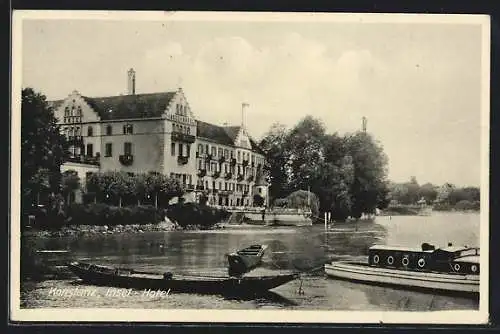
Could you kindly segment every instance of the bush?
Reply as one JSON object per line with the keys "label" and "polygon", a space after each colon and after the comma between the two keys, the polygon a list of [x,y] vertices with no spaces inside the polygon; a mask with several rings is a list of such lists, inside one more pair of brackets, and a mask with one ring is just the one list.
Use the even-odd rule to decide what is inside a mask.
{"label": "bush", "polygon": [[454,209],[459,211],[474,210],[479,210],[480,208],[479,202],[478,201],[474,202],[467,200],[461,200],[455,204]]}
{"label": "bush", "polygon": [[208,228],[216,224],[229,218],[231,214],[225,210],[219,209],[196,203],[178,203],[169,206],[166,213],[167,217],[172,221],[178,224],[182,227],[185,228],[189,226],[199,226],[202,228]]}
{"label": "bush", "polygon": [[143,206],[121,207],[112,206],[100,203],[86,205],[78,204],[69,205],[67,212],[67,215],[69,219],[69,224],[74,225],[95,225],[102,226],[106,225],[110,226],[121,225],[158,223],[164,220],[165,217],[163,211],[152,206]]}

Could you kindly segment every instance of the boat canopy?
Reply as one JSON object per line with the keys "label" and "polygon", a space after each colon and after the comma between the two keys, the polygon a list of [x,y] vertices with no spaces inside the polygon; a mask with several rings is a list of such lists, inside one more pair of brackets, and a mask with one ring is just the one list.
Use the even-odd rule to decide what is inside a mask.
{"label": "boat canopy", "polygon": [[398,251],[417,252],[426,252],[431,253],[435,250],[422,250],[422,248],[410,247],[396,246],[378,245],[374,245],[369,248],[369,250],[374,250],[393,251]]}

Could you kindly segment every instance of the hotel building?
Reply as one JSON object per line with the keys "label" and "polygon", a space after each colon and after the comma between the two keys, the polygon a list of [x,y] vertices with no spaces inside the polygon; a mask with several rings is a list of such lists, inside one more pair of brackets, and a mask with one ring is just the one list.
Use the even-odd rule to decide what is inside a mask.
{"label": "hotel building", "polygon": [[[220,126],[204,122],[196,119],[181,87],[176,91],[159,93],[135,94],[135,72],[132,68],[127,72],[128,84],[128,94],[108,97],[88,97],[74,91],[64,99],[51,102],[61,130],[69,139],[71,156],[61,168],[62,172],[69,170],[77,171],[84,191],[85,177],[90,173],[101,171],[122,171],[132,174],[154,171],[179,179],[186,189],[186,200],[195,201],[202,192],[208,196],[210,205],[239,206],[253,206],[254,195],[259,194],[267,203],[267,185],[263,176],[264,155],[243,125],[237,126]],[[75,198],[80,201],[81,192]]]}

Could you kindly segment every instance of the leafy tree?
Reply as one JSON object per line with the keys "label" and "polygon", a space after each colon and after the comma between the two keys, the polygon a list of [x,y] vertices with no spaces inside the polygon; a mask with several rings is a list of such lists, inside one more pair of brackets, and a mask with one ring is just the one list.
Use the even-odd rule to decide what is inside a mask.
{"label": "leafy tree", "polygon": [[322,172],[321,167],[325,160],[324,146],[326,133],[324,126],[319,120],[315,119],[310,116],[306,116],[291,130],[288,136],[287,145],[289,156],[289,161],[288,165],[289,169],[290,190],[306,190],[309,186],[314,193],[320,185],[320,177]]}
{"label": "leafy tree", "polygon": [[60,171],[60,167],[63,163],[67,155],[67,143],[65,137],[61,134],[55,117],[53,111],[49,106],[44,95],[36,92],[31,88],[22,89],[21,114],[21,187],[23,191],[23,203],[30,198],[32,199],[34,194],[39,198],[40,191],[44,191],[59,192],[60,182],[61,176]]}
{"label": "leafy tree", "polygon": [[424,198],[428,204],[432,203],[437,198],[438,190],[437,192],[437,187],[431,183],[426,183],[421,186],[420,187],[419,192],[419,196],[420,198]]}
{"label": "leafy tree", "polygon": [[[265,153],[266,157],[266,162],[264,166],[264,170],[267,174],[270,185],[269,193],[272,198],[277,198],[285,196],[288,188],[288,178],[287,167],[289,159],[289,153],[287,149],[288,132],[284,126],[280,124],[273,124],[271,128],[260,142],[260,146]],[[257,175],[256,180],[261,176]],[[258,173],[262,173],[262,171],[258,171]]]}
{"label": "leafy tree", "polygon": [[386,180],[387,174],[387,158],[380,144],[376,142],[370,135],[364,132],[359,132],[346,137],[346,146],[347,150],[351,156],[354,167],[354,178],[350,190],[353,201],[351,212],[352,217],[359,218],[364,213],[371,214],[375,213],[375,209],[379,206],[379,203],[385,200],[384,195],[386,192],[387,184]]}

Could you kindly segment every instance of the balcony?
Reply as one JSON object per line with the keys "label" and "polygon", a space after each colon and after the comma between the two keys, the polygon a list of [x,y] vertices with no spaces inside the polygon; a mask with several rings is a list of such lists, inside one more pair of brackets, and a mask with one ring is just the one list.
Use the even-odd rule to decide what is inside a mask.
{"label": "balcony", "polygon": [[186,190],[189,191],[193,191],[195,188],[193,184],[189,184],[187,185],[186,186]]}
{"label": "balcony", "polygon": [[189,157],[185,156],[178,156],[177,159],[178,164],[181,165],[186,165],[188,163],[189,159]]}
{"label": "balcony", "polygon": [[194,143],[195,141],[195,136],[183,133],[177,132],[173,132],[171,135],[171,140],[177,142]]}
{"label": "balcony", "polygon": [[100,156],[97,155],[93,157],[91,156],[87,156],[81,155],[79,156],[72,156],[68,157],[65,161],[67,162],[71,162],[78,163],[94,165],[99,166],[100,164]]}
{"label": "balcony", "polygon": [[240,174],[237,176],[237,180],[238,182],[243,181],[244,177],[242,174]]}
{"label": "balcony", "polygon": [[216,171],[218,172],[213,172],[212,176],[215,180],[216,179],[220,177],[220,171]]}
{"label": "balcony", "polygon": [[225,162],[225,157],[223,156],[222,155],[219,159],[219,163],[221,163],[221,164]]}
{"label": "balcony", "polygon": [[212,160],[213,155],[211,154],[207,154],[209,153],[205,154],[205,160],[208,162]]}
{"label": "balcony", "polygon": [[202,185],[197,185],[196,188],[196,190],[203,190],[206,188]]}
{"label": "balcony", "polygon": [[200,169],[198,172],[197,176],[201,178],[205,176],[206,176],[206,169]]}
{"label": "balcony", "polygon": [[231,166],[235,166],[236,164],[236,158],[231,158],[230,160],[230,164]]}
{"label": "balcony", "polygon": [[247,179],[248,182],[250,182],[254,181],[254,176],[252,175],[250,175]]}
{"label": "balcony", "polygon": [[216,194],[218,193],[218,190],[216,189],[211,189],[211,193]]}
{"label": "balcony", "polygon": [[245,197],[247,197],[249,193],[249,192],[250,191],[247,190],[243,191],[243,192],[242,196]]}
{"label": "balcony", "polygon": [[232,178],[232,173],[226,173],[225,175],[225,179],[228,180]]}
{"label": "balcony", "polygon": [[218,193],[220,196],[227,196],[233,193],[233,191],[229,190],[219,190]]}
{"label": "balcony", "polygon": [[84,144],[82,136],[68,136],[67,139],[68,144],[71,146],[80,146]]}
{"label": "balcony", "polygon": [[125,166],[129,166],[132,165],[134,158],[133,160],[133,155],[127,154],[123,154],[125,155],[120,155],[119,158],[120,163]]}
{"label": "balcony", "polygon": [[243,160],[242,163],[242,165],[246,167],[247,166],[248,166],[249,161],[247,160]]}

